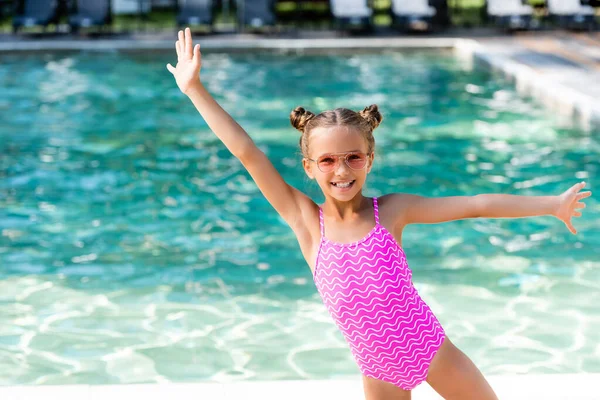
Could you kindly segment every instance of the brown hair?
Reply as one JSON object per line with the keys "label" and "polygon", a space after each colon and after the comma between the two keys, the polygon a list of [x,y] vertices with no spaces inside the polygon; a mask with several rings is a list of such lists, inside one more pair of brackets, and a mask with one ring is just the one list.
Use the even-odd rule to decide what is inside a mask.
{"label": "brown hair", "polygon": [[317,115],[299,106],[294,109],[290,114],[290,121],[293,126],[302,133],[299,143],[303,157],[309,157],[308,139],[311,131],[315,128],[320,127],[349,126],[357,129],[367,141],[368,145],[368,154],[374,150],[375,143],[373,135],[373,130],[378,127],[383,118],[378,109],[377,105],[373,104],[358,112],[344,108],[339,108],[332,110],[323,112]]}

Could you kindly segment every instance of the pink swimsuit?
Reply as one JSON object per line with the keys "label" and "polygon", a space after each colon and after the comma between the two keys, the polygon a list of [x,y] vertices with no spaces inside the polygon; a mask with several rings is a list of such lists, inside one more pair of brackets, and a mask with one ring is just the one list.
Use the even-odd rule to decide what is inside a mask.
{"label": "pink swimsuit", "polygon": [[411,390],[426,379],[430,363],[445,338],[445,331],[426,303],[422,300],[412,282],[412,272],[408,266],[404,252],[390,232],[379,224],[377,198],[372,198],[376,225],[363,239],[347,245],[330,241],[324,235],[323,213],[320,207],[321,242],[316,260],[314,280],[324,304],[349,345],[353,356],[363,375],[391,383],[405,390]]}

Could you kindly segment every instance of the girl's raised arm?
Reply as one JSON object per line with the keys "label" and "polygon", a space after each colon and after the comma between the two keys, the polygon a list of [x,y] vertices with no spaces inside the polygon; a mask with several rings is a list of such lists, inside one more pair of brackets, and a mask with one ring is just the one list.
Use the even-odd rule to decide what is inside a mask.
{"label": "girl's raised arm", "polygon": [[174,76],[178,86],[183,93],[188,96],[213,132],[225,145],[232,154],[241,161],[265,197],[286,222],[294,230],[304,222],[303,215],[307,215],[306,211],[315,205],[313,201],[303,193],[287,184],[263,152],[258,148],[250,137],[243,129],[212,97],[203,86],[200,80],[201,56],[199,45],[193,46],[190,28],[186,28],[185,32],[179,31],[179,36],[176,45],[178,60],[176,67],[168,63],[167,68]]}

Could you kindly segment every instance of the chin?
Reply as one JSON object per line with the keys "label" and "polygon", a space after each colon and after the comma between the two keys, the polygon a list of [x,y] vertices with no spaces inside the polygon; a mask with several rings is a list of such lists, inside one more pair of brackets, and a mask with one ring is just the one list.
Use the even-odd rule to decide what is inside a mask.
{"label": "chin", "polygon": [[361,189],[359,187],[358,189],[354,188],[353,189],[346,192],[331,191],[331,190],[328,192],[329,196],[330,196],[341,201],[347,201],[352,199],[361,193]]}

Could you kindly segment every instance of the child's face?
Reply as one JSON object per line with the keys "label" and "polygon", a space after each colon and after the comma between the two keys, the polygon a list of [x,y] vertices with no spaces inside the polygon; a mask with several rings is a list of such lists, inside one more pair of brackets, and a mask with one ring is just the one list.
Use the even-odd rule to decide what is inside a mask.
{"label": "child's face", "polygon": [[[335,127],[331,128],[316,128],[311,131],[309,141],[309,159],[303,158],[303,165],[307,174],[311,179],[315,179],[325,195],[341,201],[347,201],[353,198],[360,192],[372,165],[374,153],[368,154],[368,143],[361,134],[352,128],[344,127]],[[354,182],[348,187],[340,187],[348,182]],[[363,167],[360,161],[366,157]]]}

